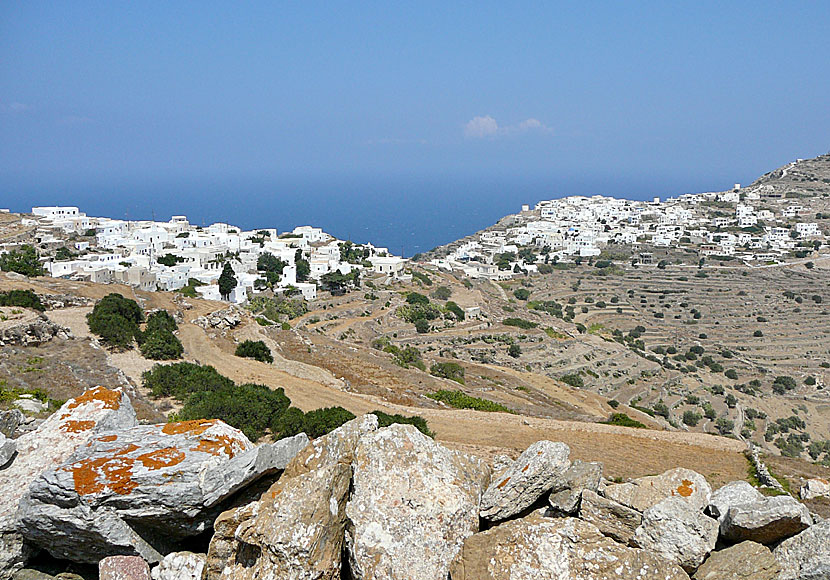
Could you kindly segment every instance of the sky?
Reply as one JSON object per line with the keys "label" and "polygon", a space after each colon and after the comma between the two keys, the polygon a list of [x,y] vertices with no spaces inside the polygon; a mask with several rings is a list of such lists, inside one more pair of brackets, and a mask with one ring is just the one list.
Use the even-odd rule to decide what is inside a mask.
{"label": "sky", "polygon": [[552,193],[600,193],[641,196],[724,189],[796,159],[830,151],[830,2],[551,2],[215,2],[21,1],[0,2],[0,207],[63,192],[99,190],[122,198],[159,184],[319,179],[411,181],[465,183],[533,181]]}

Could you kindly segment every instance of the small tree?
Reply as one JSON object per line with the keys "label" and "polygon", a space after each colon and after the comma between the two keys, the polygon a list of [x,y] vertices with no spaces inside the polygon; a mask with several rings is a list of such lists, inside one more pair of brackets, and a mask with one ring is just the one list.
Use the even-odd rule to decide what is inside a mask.
{"label": "small tree", "polygon": [[522,352],[520,345],[516,343],[510,345],[508,349],[508,355],[514,358],[517,358],[521,356]]}
{"label": "small tree", "polygon": [[218,281],[219,291],[222,298],[227,300],[237,284],[237,280],[234,272],[229,262],[225,262],[223,269]]}
{"label": "small tree", "polygon": [[30,277],[41,276],[45,275],[46,273],[38,259],[37,253],[34,247],[30,245],[24,245],[18,250],[13,250],[7,253],[0,255],[0,270],[14,272]]}
{"label": "small tree", "polygon": [[140,351],[145,358],[152,360],[172,360],[181,358],[183,351],[183,346],[177,337],[167,330],[157,330],[149,335],[140,347]]}
{"label": "small tree", "polygon": [[270,350],[263,341],[257,341],[245,340],[236,347],[235,355],[240,357],[251,358],[261,362],[272,363],[273,361],[273,356]]}

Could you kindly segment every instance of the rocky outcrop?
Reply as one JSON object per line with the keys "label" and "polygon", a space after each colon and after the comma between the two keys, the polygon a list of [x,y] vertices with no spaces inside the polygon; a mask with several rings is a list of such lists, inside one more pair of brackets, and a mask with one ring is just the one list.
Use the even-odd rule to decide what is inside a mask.
{"label": "rocky outcrop", "polygon": [[162,425],[144,425],[116,431],[102,432],[58,467],[44,473],[31,484],[29,492],[21,501],[18,527],[27,540],[48,550],[53,556],[79,562],[96,562],[102,557],[113,554],[136,555],[156,563],[171,541],[205,532],[216,516],[219,503],[261,476],[283,468],[307,441],[304,435],[271,445],[254,446],[241,432],[217,420],[196,420]]}
{"label": "rocky outcrop", "polygon": [[47,342],[56,337],[61,338],[70,338],[72,335],[70,330],[54,323],[42,314],[21,317],[18,324],[8,324],[14,320],[6,321],[0,328],[0,346],[18,345],[23,346],[36,346]]}
{"label": "rocky outcrop", "polygon": [[16,453],[16,442],[11,439],[7,439],[6,436],[0,433],[0,470],[10,462]]}
{"label": "rocky outcrop", "polygon": [[8,438],[12,438],[15,434],[19,425],[25,421],[25,415],[18,408],[6,411],[0,411],[0,434],[1,434]]}
{"label": "rocky outcrop", "polygon": [[557,485],[564,485],[563,475],[571,465],[569,458],[570,449],[566,444],[547,441],[538,441],[527,448],[511,466],[492,482],[482,497],[480,514],[482,518],[492,522],[503,520],[520,513],[529,507],[543,495]]}
{"label": "rocky outcrop", "polygon": [[393,425],[361,437],[355,450],[353,491],[346,508],[348,519],[347,535],[352,577],[356,580],[379,580],[393,578],[405,578],[413,580],[446,580],[449,566],[465,539],[479,529],[478,508],[482,493],[489,480],[489,468],[481,460],[443,447],[410,425]]}
{"label": "rocky outcrop", "polygon": [[563,474],[561,482],[557,482],[551,490],[548,501],[552,509],[559,513],[571,515],[577,511],[583,491],[588,490],[596,493],[602,477],[603,467],[601,463],[584,462],[577,459]]}
{"label": "rocky outcrop", "polygon": [[755,542],[746,541],[714,553],[701,565],[693,576],[694,580],[776,580],[780,569],[779,565],[768,548]]}
{"label": "rocky outcrop", "polygon": [[579,518],[594,525],[604,534],[623,544],[630,544],[636,530],[642,522],[642,513],[619,503],[601,496],[589,490],[584,490],[582,496],[579,511]]}
{"label": "rocky outcrop", "polygon": [[711,493],[711,488],[703,476],[693,471],[682,468],[676,468],[659,475],[640,478],[626,483],[607,485],[603,492],[606,497],[631,508],[642,512],[670,497],[680,497],[695,509],[701,510],[709,504]]}
{"label": "rocky outcrop", "polygon": [[807,480],[802,486],[800,490],[800,496],[802,500],[809,500],[821,497],[825,497],[830,498],[830,481],[818,478],[813,478]]}
{"label": "rocky outcrop", "polygon": [[346,524],[346,502],[352,474],[351,466],[357,444],[361,437],[377,429],[377,418],[372,414],[355,419],[313,442],[300,452],[287,467],[282,476],[257,502],[224,513],[217,519],[208,554],[207,579],[230,578],[244,580],[268,577],[292,579],[339,579]]}
{"label": "rocky outcrop", "polygon": [[99,576],[99,580],[151,580],[149,565],[142,558],[134,556],[110,556],[102,559],[98,562]]}
{"label": "rocky outcrop", "polygon": [[660,555],[667,560],[677,564],[690,573],[697,569],[715,547],[718,537],[718,523],[691,505],[682,497],[674,496],[666,499],[646,510],[643,514],[642,522],[635,532],[633,542],[638,546]]}
{"label": "rocky outcrop", "polygon": [[0,579],[22,565],[28,551],[17,528],[17,511],[20,500],[31,484],[43,472],[65,462],[73,453],[101,431],[131,427],[136,424],[135,413],[127,397],[119,390],[110,390],[103,387],[96,387],[75,398],[68,401],[55,413],[48,418],[34,431],[25,434],[16,439],[17,455],[9,466],[3,470],[0,479]]}
{"label": "rocky outcrop", "polygon": [[198,554],[191,552],[174,552],[165,556],[159,564],[159,565],[152,569],[151,574],[152,580],[202,580],[206,563],[206,558],[205,554]]}
{"label": "rocky outcrop", "polygon": [[784,496],[766,497],[757,501],[735,505],[730,507],[720,525],[721,534],[727,540],[733,542],[749,540],[764,544],[770,544],[796,534],[807,528],[813,523],[808,508],[790,496]]}
{"label": "rocky outcrop", "polygon": [[236,327],[241,323],[244,313],[239,307],[233,305],[228,308],[195,318],[192,322],[198,326],[207,330],[214,329],[224,331],[232,329]]}
{"label": "rocky outcrop", "polygon": [[684,571],[675,565],[664,561],[658,556],[639,549],[623,546],[604,536],[595,526],[574,518],[549,518],[533,515],[526,518],[505,523],[489,530],[468,537],[450,569],[451,580],[604,580],[608,579],[679,580],[688,578]]}
{"label": "rocky outcrop", "polygon": [[783,541],[772,552],[781,567],[779,580],[816,580],[830,578],[830,520],[826,520],[812,526],[799,534]]}
{"label": "rocky outcrop", "polygon": [[727,511],[730,507],[742,504],[763,501],[764,496],[755,488],[746,481],[734,481],[725,485],[713,492],[709,504],[705,509],[705,513],[721,522],[725,519]]}

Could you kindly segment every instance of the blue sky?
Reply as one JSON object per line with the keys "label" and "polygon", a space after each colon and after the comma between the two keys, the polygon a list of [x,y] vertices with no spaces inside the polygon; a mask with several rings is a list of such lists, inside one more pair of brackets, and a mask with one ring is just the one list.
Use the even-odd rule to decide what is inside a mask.
{"label": "blue sky", "polygon": [[353,176],[538,180],[571,193],[631,193],[638,189],[671,193],[729,186],[734,181],[747,181],[796,157],[809,157],[830,151],[830,2],[354,2],[41,2],[0,2],[0,197],[70,183],[321,176]]}

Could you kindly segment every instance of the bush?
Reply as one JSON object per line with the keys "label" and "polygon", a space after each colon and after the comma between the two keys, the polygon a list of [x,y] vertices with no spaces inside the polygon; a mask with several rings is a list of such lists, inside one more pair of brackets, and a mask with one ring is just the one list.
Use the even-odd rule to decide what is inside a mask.
{"label": "bush", "polygon": [[34,247],[30,245],[24,245],[18,250],[13,250],[4,254],[0,254],[0,271],[6,271],[15,272],[29,277],[42,276],[46,274],[38,258],[37,253]]}
{"label": "bush", "polygon": [[175,332],[178,328],[174,318],[165,310],[161,310],[151,313],[147,318],[147,322],[145,328],[144,334],[147,335],[151,334],[157,331]]}
{"label": "bush", "polygon": [[512,326],[520,328],[527,330],[528,329],[536,328],[538,325],[538,323],[532,322],[524,319],[518,318],[506,318],[501,323],[507,326]]}
{"label": "bush", "polygon": [[517,358],[521,356],[522,352],[520,345],[516,343],[509,345],[508,351],[508,355],[514,358]]}
{"label": "bush", "polygon": [[619,404],[619,403],[617,400],[613,399],[607,401],[608,405],[614,409],[618,408]]}
{"label": "bush", "polygon": [[738,375],[736,370],[734,369],[729,369],[725,371],[724,375],[728,378],[732,380],[736,380],[738,379]]}
{"label": "bush", "polygon": [[416,331],[420,334],[424,334],[429,332],[431,327],[429,321],[423,318],[417,318],[414,323]]}
{"label": "bush", "polygon": [[426,296],[417,292],[409,292],[406,297],[406,303],[413,305],[428,305],[430,302],[429,298]]}
{"label": "bush", "polygon": [[158,330],[146,335],[140,348],[141,355],[150,360],[172,360],[181,358],[184,349],[182,344],[178,338],[171,332],[167,330]]}
{"label": "bush", "polygon": [[578,388],[584,388],[584,382],[581,376],[577,374],[573,373],[571,374],[567,374],[559,378],[559,380],[573,387]]}
{"label": "bush", "polygon": [[275,417],[272,421],[270,426],[274,439],[280,439],[294,436],[300,433],[304,432],[304,423],[305,415],[302,410],[295,407],[290,407],[283,413]]}
{"label": "bush", "polygon": [[5,292],[0,292],[0,306],[29,308],[40,311],[44,311],[45,309],[38,296],[32,290],[12,290]]}
{"label": "bush", "polygon": [[734,421],[731,420],[725,417],[719,417],[715,423],[715,425],[721,435],[727,435],[732,433],[734,429]]}
{"label": "bush", "polygon": [[446,304],[446,309],[450,312],[455,316],[456,320],[461,321],[465,320],[465,314],[464,310],[460,308],[458,304],[453,301],[448,301]]}
{"label": "bush", "polygon": [[449,287],[445,286],[438,286],[431,294],[432,297],[438,300],[446,301],[451,297],[452,291]]}
{"label": "bush", "polygon": [[757,330],[753,332],[753,337],[762,337],[764,336],[762,331],[761,330]]}
{"label": "bush", "polygon": [[435,376],[452,380],[461,384],[464,384],[465,370],[460,364],[452,362],[439,362],[433,364],[430,368],[430,373]]}
{"label": "bush", "polygon": [[645,424],[631,418],[626,413],[613,413],[606,422],[606,424],[620,426],[636,428],[648,428]]}
{"label": "bush", "polygon": [[99,300],[92,312],[87,315],[88,324],[91,332],[99,336],[106,345],[115,348],[131,348],[133,340],[140,340],[141,334],[138,326],[143,320],[143,312],[137,303],[133,300],[125,298],[119,294],[112,293]]}
{"label": "bush", "polygon": [[452,407],[462,409],[471,409],[490,412],[504,412],[513,413],[513,411],[502,405],[488,400],[470,396],[459,390],[441,390],[426,395],[434,400],[442,402]]}
{"label": "bush", "polygon": [[530,296],[530,291],[525,288],[517,288],[513,293],[514,297],[519,300],[526,301]]}
{"label": "bush", "polygon": [[661,416],[668,419],[670,415],[670,411],[668,407],[664,401],[661,398],[658,402],[653,405],[653,412],[657,415]]}
{"label": "bush", "polygon": [[697,425],[702,418],[700,414],[694,411],[689,410],[684,412],[682,418],[683,423],[689,426],[693,427]]}
{"label": "bush", "polygon": [[236,347],[235,355],[240,357],[251,358],[261,362],[272,363],[273,361],[273,356],[267,345],[262,341],[257,341],[245,340]]}
{"label": "bush", "polygon": [[354,414],[342,407],[336,406],[326,408],[316,409],[305,414],[303,424],[303,431],[311,438],[316,438],[324,435],[339,427],[345,423],[355,418]]}
{"label": "bush", "polygon": [[145,388],[149,389],[152,397],[172,397],[180,401],[184,401],[193,393],[203,391],[219,390],[234,385],[233,381],[219,374],[214,367],[183,362],[166,365],[156,365],[150,370],[143,373],[142,377]]}
{"label": "bush", "polygon": [[420,432],[430,437],[434,437],[434,434],[428,427],[427,421],[423,417],[417,416],[406,416],[398,414],[388,414],[382,411],[375,410],[370,413],[375,415],[378,419],[379,427],[385,427],[394,424],[407,424],[415,426]]}

